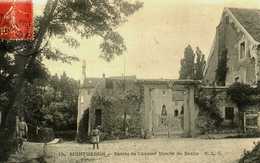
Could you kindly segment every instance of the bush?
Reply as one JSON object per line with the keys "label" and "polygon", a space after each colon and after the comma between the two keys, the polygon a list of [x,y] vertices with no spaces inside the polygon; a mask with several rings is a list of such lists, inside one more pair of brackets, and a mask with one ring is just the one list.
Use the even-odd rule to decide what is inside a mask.
{"label": "bush", "polygon": [[39,141],[42,142],[46,143],[52,141],[55,137],[54,132],[52,128],[41,128],[39,131]]}
{"label": "bush", "polygon": [[200,130],[201,133],[203,134],[207,133],[211,130],[215,128],[215,124],[214,126],[215,121],[211,119],[210,119],[208,115],[199,115],[196,120],[196,122],[195,122],[197,126]]}
{"label": "bush", "polygon": [[202,133],[206,133],[210,131],[210,130],[214,130],[220,127],[220,126],[223,121],[220,111],[217,107],[216,100],[216,96],[213,92],[213,95],[209,96],[201,95],[195,99],[196,103],[199,107],[199,113],[195,123],[196,123],[196,125],[200,130]]}
{"label": "bush", "polygon": [[249,85],[241,83],[235,83],[229,87],[227,91],[227,93],[230,97],[233,102],[236,103],[240,110],[241,109],[244,107],[244,106],[256,104],[258,101],[259,103],[259,99],[255,98],[259,93],[258,89],[254,88],[253,88]]}
{"label": "bush", "polygon": [[55,137],[62,138],[64,140],[70,141],[75,140],[77,132],[76,130],[68,130],[66,131],[55,131]]}
{"label": "bush", "polygon": [[254,146],[254,149],[251,151],[244,150],[244,154],[240,160],[239,159],[239,163],[259,163],[260,161],[260,142],[255,143],[254,141],[255,148]]}

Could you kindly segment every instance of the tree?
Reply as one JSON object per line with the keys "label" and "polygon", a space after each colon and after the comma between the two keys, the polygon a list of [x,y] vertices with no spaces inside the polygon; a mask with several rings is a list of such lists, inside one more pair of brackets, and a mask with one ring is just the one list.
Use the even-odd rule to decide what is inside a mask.
{"label": "tree", "polygon": [[198,46],[196,49],[195,55],[196,53],[196,59],[194,77],[195,80],[202,80],[203,78],[203,74],[206,63],[205,59],[205,55],[202,52]]}
{"label": "tree", "polygon": [[56,130],[67,130],[76,129],[76,123],[78,92],[78,88],[79,86],[77,81],[67,76],[65,72],[59,78],[57,75],[51,76],[45,81],[41,80],[34,81],[33,84],[26,82],[25,88],[24,88],[22,93],[23,95],[23,101],[20,105],[20,108],[23,108],[22,112],[26,115],[27,121],[34,126],[45,127],[50,127]]}
{"label": "tree", "polygon": [[205,59],[205,55],[202,52],[199,47],[197,47],[195,53],[190,45],[188,45],[185,49],[184,53],[184,57],[181,61],[181,68],[179,72],[180,77],[178,78],[183,79],[187,79],[202,80],[203,78],[203,73],[206,63]]}
{"label": "tree", "polygon": [[[33,40],[25,41],[0,41],[1,51],[5,56],[9,53],[14,57],[14,75],[12,87],[8,91],[11,96],[8,97],[8,104],[3,111],[3,122],[1,126],[1,131],[7,129],[9,134],[4,134],[4,138],[0,140],[13,140],[13,134],[15,131],[15,115],[21,101],[21,91],[28,76],[26,75],[28,70],[33,73],[29,77],[34,78],[37,73],[35,73],[36,67],[41,68],[43,58],[62,61],[62,62],[70,63],[78,58],[71,56],[51,47],[51,38],[56,37],[63,39],[65,43],[72,47],[77,47],[80,43],[75,39],[64,34],[73,31],[81,35],[82,38],[88,38],[94,36],[102,37],[103,41],[100,46],[101,50],[101,57],[108,61],[114,58],[115,55],[121,55],[126,48],[123,39],[116,30],[118,26],[126,21],[128,16],[129,16],[142,7],[142,3],[138,2],[132,4],[124,0],[114,0],[110,1],[104,0],[99,0],[95,1],[89,0],[76,0],[72,1],[64,0],[48,0],[45,6],[43,15],[35,18],[35,37]],[[6,146],[6,141],[1,143],[1,148]],[[1,156],[7,156],[7,154],[1,154]],[[1,159],[7,159],[2,157],[1,157]],[[33,79],[28,79],[32,81]]]}
{"label": "tree", "polygon": [[191,46],[189,45],[185,48],[184,53],[184,57],[185,58],[181,59],[181,68],[179,72],[180,77],[178,78],[183,79],[194,79],[194,63],[195,55]]}

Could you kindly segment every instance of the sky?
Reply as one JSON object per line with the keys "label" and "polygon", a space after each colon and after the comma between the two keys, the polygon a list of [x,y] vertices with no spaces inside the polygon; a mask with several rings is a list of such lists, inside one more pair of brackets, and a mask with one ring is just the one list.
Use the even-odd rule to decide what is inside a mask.
{"label": "sky", "polygon": [[[107,76],[120,76],[125,72],[126,75],[135,75],[139,78],[154,78],[177,79],[180,67],[180,61],[183,55],[185,47],[189,44],[195,49],[198,46],[207,57],[208,55],[214,38],[216,26],[218,25],[224,7],[256,8],[260,8],[260,0],[159,0],[138,0],[144,3],[144,7],[128,18],[128,22],[122,25],[118,30],[125,40],[127,50],[122,56],[116,57],[112,62],[107,62],[100,58],[100,48],[99,50],[100,39],[95,37],[87,40],[85,39],[80,40],[80,37],[76,36],[80,41],[81,45],[76,49],[70,48],[60,40],[54,39],[52,41],[53,46],[58,48],[72,55],[79,57],[80,61],[72,63],[71,65],[48,61],[44,61],[52,74],[56,73],[60,74],[65,71],[68,75],[79,80],[82,76],[82,61],[86,60],[87,77],[101,77],[103,73]],[[35,6],[35,13],[42,11],[43,0],[34,0]]]}

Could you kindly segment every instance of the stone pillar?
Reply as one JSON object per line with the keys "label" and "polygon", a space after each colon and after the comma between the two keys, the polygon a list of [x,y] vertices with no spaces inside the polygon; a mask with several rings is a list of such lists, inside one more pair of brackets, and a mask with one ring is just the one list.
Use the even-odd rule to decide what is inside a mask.
{"label": "stone pillar", "polygon": [[151,107],[151,99],[150,88],[148,86],[144,86],[144,109],[145,107],[144,112],[144,126],[145,138],[149,138],[151,137],[152,125],[152,117],[151,112],[152,114]]}
{"label": "stone pillar", "polygon": [[196,131],[195,132],[196,125],[195,127],[195,123],[197,116],[195,109],[195,103],[194,98],[195,94],[194,93],[195,89],[193,85],[192,84],[189,88],[189,104],[190,120],[190,132],[191,136],[194,136]]}
{"label": "stone pillar", "polygon": [[189,91],[188,87],[187,87],[184,93],[185,93],[184,98],[184,132],[186,136],[190,136],[190,116],[189,101]]}
{"label": "stone pillar", "polygon": [[195,122],[197,115],[195,108],[194,93],[195,89],[193,85],[188,85],[185,92],[184,105],[184,132],[186,136],[192,136],[196,133],[196,129]]}

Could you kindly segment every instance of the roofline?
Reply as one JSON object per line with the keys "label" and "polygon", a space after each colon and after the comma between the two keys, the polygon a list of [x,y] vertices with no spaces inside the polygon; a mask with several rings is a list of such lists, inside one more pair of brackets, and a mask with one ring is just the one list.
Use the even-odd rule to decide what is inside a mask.
{"label": "roofline", "polygon": [[203,76],[204,78],[208,70],[209,64],[209,62],[213,56],[213,54],[215,47],[217,36],[217,32],[215,32],[214,39],[213,40],[213,44],[211,46],[210,52],[208,57],[207,60],[204,71],[203,72]]}
{"label": "roofline", "polygon": [[171,84],[175,85],[173,84],[178,85],[197,85],[203,83],[199,80],[191,80],[187,79],[189,80],[137,80],[137,84],[138,83],[145,85],[160,85]]}
{"label": "roofline", "polygon": [[237,19],[233,14],[229,8],[224,8],[224,12],[228,13],[234,20],[242,30],[250,39],[250,40],[256,44],[260,44],[260,42],[256,41],[252,36],[252,35],[248,33],[248,32],[243,26]]}
{"label": "roofline", "polygon": [[[249,37],[251,41],[255,43],[254,44],[260,45],[260,42],[256,41],[247,31],[243,26],[237,19],[230,10],[230,8],[225,7],[221,18],[222,20],[223,16],[223,15],[225,12],[230,15],[233,19],[238,25],[242,30],[248,37],[248,39]],[[206,65],[204,70],[203,74],[204,78],[208,70],[209,64],[209,62],[211,58],[213,55],[214,47],[215,49],[216,37],[217,33],[216,32],[214,38],[213,42],[213,46],[212,44],[209,55],[207,59]]]}

